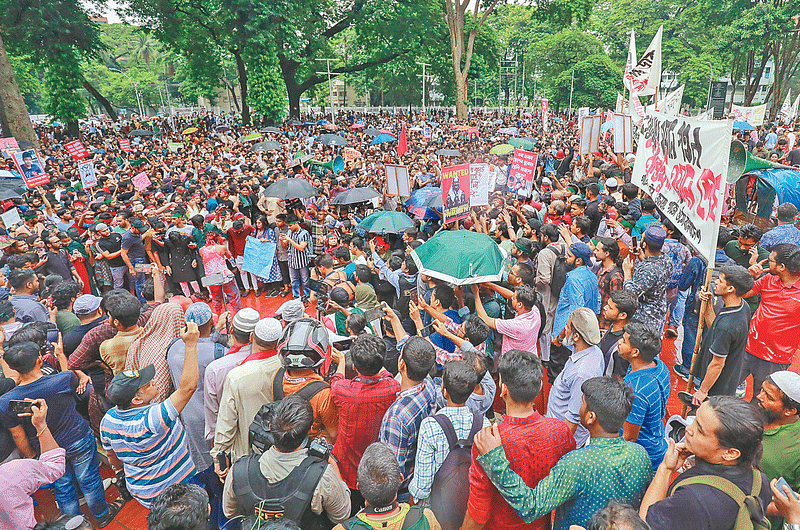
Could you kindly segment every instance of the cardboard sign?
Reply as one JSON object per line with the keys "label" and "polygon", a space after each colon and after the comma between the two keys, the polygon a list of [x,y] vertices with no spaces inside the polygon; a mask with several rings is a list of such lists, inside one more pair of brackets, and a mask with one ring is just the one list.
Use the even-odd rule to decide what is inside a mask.
{"label": "cardboard sign", "polygon": [[19,152],[11,153],[18,171],[22,176],[26,185],[30,189],[45,184],[49,182],[49,176],[43,171],[44,165],[40,160],[38,155],[34,149]]}
{"label": "cardboard sign", "polygon": [[535,173],[538,154],[517,148],[514,151],[513,159],[509,169],[506,185],[508,191],[526,197],[530,194]]}
{"label": "cardboard sign", "polygon": [[432,137],[432,128],[429,126],[425,126],[427,127],[423,127],[423,138],[426,139],[431,139]]}
{"label": "cardboard sign", "polygon": [[347,162],[355,160],[361,157],[361,155],[359,151],[353,148],[349,147],[345,147],[343,154],[343,157],[346,163]]}
{"label": "cardboard sign", "polygon": [[142,172],[132,178],[131,181],[137,190],[142,191],[146,189],[150,186],[151,182],[149,178],[146,173]]}
{"label": "cardboard sign", "polygon": [[621,114],[614,114],[613,119],[614,141],[614,153],[628,153],[633,152],[633,125],[632,116]]}
{"label": "cardboard sign", "polygon": [[725,174],[727,174],[733,121],[704,121],[681,116],[674,117],[651,111],[646,114],[639,139],[637,152],[631,181],[651,196],[660,210],[683,233],[686,238],[710,263],[714,263],[718,233],[724,202]]}
{"label": "cardboard sign", "polygon": [[83,144],[78,140],[76,140],[71,142],[64,144],[65,149],[72,155],[73,159],[77,161],[83,158],[89,158],[89,153]]}
{"label": "cardboard sign", "polygon": [[488,198],[489,188],[489,182],[491,173],[489,164],[470,164],[470,206],[484,206],[489,204]]}
{"label": "cardboard sign", "polygon": [[119,142],[119,147],[123,150],[127,152],[131,152],[130,141],[129,139],[121,139],[117,142]]}
{"label": "cardboard sign", "polygon": [[20,151],[16,138],[12,137],[7,137],[5,138],[0,138],[0,151],[5,159],[12,158],[13,153]]}
{"label": "cardboard sign", "polygon": [[97,181],[96,176],[94,165],[92,161],[86,161],[79,164],[78,167],[81,182],[83,189],[88,189],[97,185]]}
{"label": "cardboard sign", "polygon": [[462,164],[460,165],[447,167],[441,170],[443,201],[443,222],[446,224],[468,217],[470,204],[470,164]]}
{"label": "cardboard sign", "polygon": [[393,196],[410,197],[410,188],[408,176],[408,168],[405,166],[386,164],[385,168],[386,172],[387,190],[387,195]]}
{"label": "cardboard sign", "polygon": [[176,153],[183,147],[183,143],[175,143],[171,142],[167,144],[168,149],[172,152],[176,152]]}
{"label": "cardboard sign", "polygon": [[580,122],[579,131],[580,137],[579,154],[586,154],[597,151],[599,147],[599,143],[602,118],[600,115],[589,115],[582,118]]}
{"label": "cardboard sign", "polygon": [[7,230],[21,222],[21,218],[17,207],[13,207],[4,213],[0,215],[0,218],[2,218],[4,225]]}

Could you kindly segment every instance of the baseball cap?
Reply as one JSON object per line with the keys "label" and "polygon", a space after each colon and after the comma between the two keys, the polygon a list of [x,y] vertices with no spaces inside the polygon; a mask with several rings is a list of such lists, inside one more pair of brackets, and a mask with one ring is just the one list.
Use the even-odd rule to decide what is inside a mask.
{"label": "baseball cap", "polygon": [[102,301],[101,297],[96,296],[89,294],[85,294],[78,297],[73,304],[73,312],[77,315],[85,315],[94,312],[99,308]]}
{"label": "baseball cap", "polygon": [[286,322],[291,322],[303,317],[305,312],[305,309],[301,301],[297,300],[289,300],[280,306],[276,313],[278,315]]}
{"label": "baseball cap", "polygon": [[139,370],[126,370],[115,375],[108,387],[106,391],[106,395],[111,402],[118,406],[127,407],[140,388],[150,382],[155,377],[155,368],[153,363]]}
{"label": "baseball cap", "polygon": [[202,326],[212,320],[213,316],[210,306],[204,302],[195,302],[188,306],[185,312],[185,318],[186,322],[195,322],[198,326]]}
{"label": "baseball cap", "polygon": [[249,308],[243,308],[237,312],[232,321],[233,328],[244,333],[252,333],[256,325],[260,319],[260,315],[255,309]]}
{"label": "baseball cap", "polygon": [[770,377],[773,383],[787,396],[796,402],[800,402],[800,374],[787,370],[772,373]]}
{"label": "baseball cap", "polygon": [[590,308],[581,307],[574,310],[570,317],[572,328],[576,332],[582,337],[584,341],[591,345],[597,345],[600,341],[600,335],[599,324],[596,316]]}
{"label": "baseball cap", "polygon": [[260,320],[256,325],[253,331],[254,336],[263,342],[277,342],[281,337],[283,330],[281,323],[275,318],[268,317]]}
{"label": "baseball cap", "polygon": [[592,261],[591,257],[592,253],[590,247],[586,244],[582,242],[578,242],[572,244],[569,249],[576,257],[582,259],[584,265],[588,266],[592,266]]}

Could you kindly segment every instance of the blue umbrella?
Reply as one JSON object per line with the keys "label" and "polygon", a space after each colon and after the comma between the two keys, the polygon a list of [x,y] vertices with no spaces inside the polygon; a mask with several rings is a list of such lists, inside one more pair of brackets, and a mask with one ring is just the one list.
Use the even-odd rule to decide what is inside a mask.
{"label": "blue umbrella", "polygon": [[374,138],[371,142],[370,145],[375,145],[387,142],[395,141],[398,139],[397,138],[391,135],[387,134],[380,134]]}
{"label": "blue umbrella", "polygon": [[376,211],[364,218],[356,227],[366,230],[371,233],[398,233],[404,230],[415,226],[412,220],[406,215],[400,212],[388,211]]}
{"label": "blue umbrella", "polygon": [[331,123],[326,119],[321,119],[316,122],[317,125],[325,125]]}
{"label": "blue umbrella", "polygon": [[733,128],[735,130],[756,130],[755,127],[748,123],[743,121],[734,121]]}
{"label": "blue umbrella", "polygon": [[442,192],[440,187],[430,186],[426,186],[412,192],[410,197],[406,200],[405,204],[409,211],[418,217],[425,219],[434,219],[440,217],[434,212],[438,209],[441,212],[442,204]]}
{"label": "blue umbrella", "polygon": [[601,132],[604,133],[611,129],[613,126],[613,122],[611,121],[607,121],[601,125]]}

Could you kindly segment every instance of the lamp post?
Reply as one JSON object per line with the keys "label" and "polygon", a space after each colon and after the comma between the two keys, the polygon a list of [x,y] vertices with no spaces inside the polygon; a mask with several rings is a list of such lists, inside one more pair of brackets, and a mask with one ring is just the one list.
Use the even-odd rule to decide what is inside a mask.
{"label": "lamp post", "polygon": [[713,72],[713,65],[709,62],[711,61],[707,61],[711,70],[709,82],[709,86],[707,104],[707,110],[711,108],[711,96],[712,92]]}
{"label": "lamp post", "polygon": [[134,82],[127,74],[118,69],[109,69],[109,70],[120,74],[125,76],[130,82],[135,94],[140,117],[144,117],[143,109],[138,88],[138,82]]}
{"label": "lamp post", "polygon": [[[325,61],[327,66],[327,74],[328,78],[329,90],[329,96],[331,108],[331,121],[334,125],[336,120],[335,115],[332,86],[331,79],[330,62],[337,60],[330,58],[318,59],[315,60],[319,61]],[[319,74],[325,74],[326,72],[316,72]]]}

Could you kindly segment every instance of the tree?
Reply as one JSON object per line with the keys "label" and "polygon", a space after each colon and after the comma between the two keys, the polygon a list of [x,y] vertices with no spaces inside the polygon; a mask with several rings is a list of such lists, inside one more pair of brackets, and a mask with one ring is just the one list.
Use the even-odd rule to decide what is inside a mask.
{"label": "tree", "polygon": [[[445,20],[449,29],[453,72],[456,88],[456,106],[458,119],[465,119],[467,111],[467,79],[473,55],[476,35],[500,1],[498,0],[475,0],[471,11],[467,12],[470,6],[469,0],[445,0]],[[559,25],[567,26],[575,20],[582,22],[587,18],[595,2],[589,0],[581,1],[536,0],[532,7],[535,15]]]}
{"label": "tree", "polygon": [[13,70],[1,35],[0,37],[0,124],[7,136],[13,136],[20,140],[28,142],[38,148],[39,146],[38,138],[33,128]]}
{"label": "tree", "polygon": [[86,108],[83,98],[78,92],[83,86],[83,78],[80,70],[80,66],[72,50],[67,50],[59,56],[53,56],[45,73],[44,91],[45,97],[45,107],[47,114],[55,120],[65,122],[67,126],[67,131],[70,136],[77,137],[79,133],[78,126],[78,120],[86,117]]}
{"label": "tree", "polygon": [[248,104],[258,113],[262,114],[265,120],[270,123],[279,122],[284,118],[286,106],[286,95],[285,86],[282,79],[277,57],[273,46],[267,46],[263,49],[255,50],[255,53],[248,54],[247,61],[249,76]]}
{"label": "tree", "polygon": [[557,77],[563,72],[570,69],[579,62],[592,55],[605,54],[603,44],[593,35],[577,30],[566,30],[543,38],[532,44],[529,49],[528,64],[537,64],[537,71],[541,71],[545,77],[545,82]]}
{"label": "tree", "polygon": [[622,84],[622,71],[606,54],[594,54],[575,64],[571,70],[564,71],[555,78],[547,91],[551,100],[559,110],[568,104],[570,97],[570,92],[572,85],[572,73],[574,70],[574,88],[572,96],[572,107],[598,107],[613,108],[616,103],[616,94]]}

